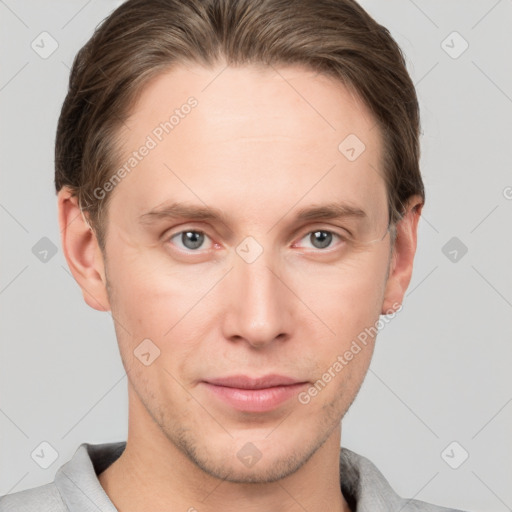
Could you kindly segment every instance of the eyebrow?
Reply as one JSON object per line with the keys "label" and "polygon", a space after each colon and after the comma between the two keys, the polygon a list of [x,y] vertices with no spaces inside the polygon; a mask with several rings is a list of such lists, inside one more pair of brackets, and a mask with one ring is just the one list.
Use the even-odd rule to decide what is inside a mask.
{"label": "eyebrow", "polygon": [[[182,219],[219,221],[227,225],[228,220],[225,214],[219,209],[212,207],[189,205],[178,202],[166,203],[143,214],[139,217],[139,221],[143,224],[149,224],[162,219]],[[333,202],[317,206],[304,207],[297,211],[295,218],[296,221],[338,219],[350,217],[363,219],[368,217],[367,213],[361,208],[345,203]]]}

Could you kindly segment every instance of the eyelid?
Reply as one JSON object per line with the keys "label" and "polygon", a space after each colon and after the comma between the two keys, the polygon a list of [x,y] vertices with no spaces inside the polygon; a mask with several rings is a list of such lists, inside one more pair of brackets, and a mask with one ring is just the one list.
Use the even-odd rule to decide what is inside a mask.
{"label": "eyelid", "polygon": [[[347,229],[343,227],[339,226],[330,225],[319,223],[321,224],[314,224],[306,227],[307,231],[305,233],[313,232],[318,231],[325,231],[337,234],[341,237],[346,236],[352,236],[352,233]],[[345,232],[345,236],[337,231],[337,230]]]}
{"label": "eyelid", "polygon": [[209,236],[206,229],[202,227],[195,226],[184,223],[182,224],[176,225],[164,231],[160,238],[164,240],[168,240],[178,234],[185,232],[191,231],[201,233]]}

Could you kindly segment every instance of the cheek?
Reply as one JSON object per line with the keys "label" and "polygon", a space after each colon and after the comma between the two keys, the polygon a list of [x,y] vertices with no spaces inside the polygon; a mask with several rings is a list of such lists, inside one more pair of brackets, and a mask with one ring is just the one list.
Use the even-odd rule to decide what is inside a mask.
{"label": "cheek", "polygon": [[[159,263],[157,257],[150,260],[142,253],[117,255],[117,260],[112,257],[116,264],[108,273],[111,292],[111,305],[118,342],[125,366],[132,368],[142,366],[136,358],[138,353],[147,345],[150,352],[158,353],[157,366],[163,364],[171,371],[183,372],[182,363],[190,359],[197,349],[201,339],[200,332],[204,323],[211,316],[206,309],[212,306],[212,300],[202,300],[218,279],[217,273],[197,267],[177,270],[175,266]],[[143,340],[151,340],[151,344]]]}
{"label": "cheek", "polygon": [[[124,245],[123,251],[113,251],[110,260],[117,263],[107,270],[113,295],[111,303],[113,316],[120,325],[118,334],[120,341],[127,347],[133,348],[144,339],[149,338],[159,346],[166,347],[172,339],[173,350],[187,353],[197,348],[193,340],[202,338],[193,334],[209,329],[207,324],[222,320],[225,292],[229,287],[229,275],[224,282],[219,282],[228,267],[206,263],[194,265],[171,264],[167,255]],[[280,271],[281,276],[303,303],[296,306],[295,315],[305,305],[333,331],[334,335],[317,323],[311,315],[297,315],[296,324],[306,324],[295,333],[301,339],[300,332],[307,333],[309,339],[322,337],[321,346],[309,347],[324,353],[323,360],[343,352],[346,346],[366,327],[374,323],[380,314],[387,260],[386,246],[364,254],[357,258],[340,263],[323,264],[297,259],[287,261]],[[279,306],[293,309],[296,299],[290,294],[290,303]]]}
{"label": "cheek", "polygon": [[330,326],[335,333],[345,340],[352,335],[356,335],[358,329],[364,329],[369,323],[373,323],[380,316],[385,287],[385,279],[387,263],[385,250],[372,254],[368,254],[359,261],[348,261],[341,265],[325,266],[312,266],[300,273],[300,279],[291,275],[289,279],[294,279],[294,289],[300,297],[304,297],[309,307]]}
{"label": "cheek", "polygon": [[183,316],[200,294],[205,292],[209,283],[208,277],[204,269],[191,265],[187,267],[170,264],[164,253],[155,257],[153,251],[129,247],[112,256],[111,260],[116,262],[108,272],[117,314],[123,316],[127,322],[137,327],[154,327],[168,330],[179,318]]}
{"label": "cheek", "polygon": [[317,388],[323,390],[324,385],[329,388],[320,400],[325,404],[336,404],[341,408],[349,406],[351,401],[357,392],[365,376],[373,354],[376,324],[380,316],[384,290],[386,267],[386,251],[367,258],[363,267],[355,265],[326,271],[325,275],[316,274],[316,278],[304,280],[299,292],[308,297],[307,304],[333,332],[327,332],[315,345],[310,353],[316,362],[316,377],[319,381]]}

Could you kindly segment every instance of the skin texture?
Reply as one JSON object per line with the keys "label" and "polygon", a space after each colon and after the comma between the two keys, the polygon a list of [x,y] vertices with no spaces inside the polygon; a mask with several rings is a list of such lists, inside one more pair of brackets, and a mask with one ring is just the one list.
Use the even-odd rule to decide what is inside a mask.
{"label": "skin texture", "polygon": [[[121,133],[126,156],[141,146],[156,127],[192,96],[199,102],[112,191],[104,256],[68,188],[57,194],[64,255],[88,305],[98,310],[112,312],[119,348],[129,383],[129,430],[126,450],[120,458],[99,476],[100,482],[120,512],[138,512],[154,510],[245,511],[349,511],[338,482],[341,420],[356,396],[371,361],[374,338],[306,405],[293,398],[271,411],[260,413],[238,411],[218,400],[201,381],[240,373],[253,377],[276,373],[314,384],[350,346],[358,334],[401,303],[411,277],[422,198],[410,197],[394,248],[386,231],[388,219],[385,184],[381,176],[382,143],[374,119],[363,104],[340,83],[301,67],[272,68],[252,67],[230,68],[221,63],[213,69],[182,65],[155,78],[146,86]],[[218,208],[225,216],[224,221],[162,218],[151,224],[139,221],[140,216],[168,201]],[[340,200],[367,211],[367,219],[293,220],[298,209]],[[328,249],[318,248],[310,233],[320,230],[352,235],[366,241],[381,238],[381,242],[357,246],[334,236]],[[356,134],[367,148],[355,161],[349,161],[337,148],[348,134]],[[148,367],[133,354],[144,339],[150,339],[161,353]],[[236,249],[250,235],[264,251],[250,264],[240,256]],[[261,452],[261,460],[247,468],[236,455],[249,442]],[[203,245],[191,250],[176,233],[193,230],[205,233]]]}

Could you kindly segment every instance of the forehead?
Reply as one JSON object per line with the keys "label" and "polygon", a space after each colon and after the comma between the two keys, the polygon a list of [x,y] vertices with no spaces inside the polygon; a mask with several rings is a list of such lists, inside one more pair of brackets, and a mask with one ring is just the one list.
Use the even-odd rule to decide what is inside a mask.
{"label": "forehead", "polygon": [[[246,66],[236,68],[222,65],[209,69],[199,66],[181,65],[154,78],[146,85],[126,122],[122,137],[126,163],[133,152],[145,145],[151,147],[116,188],[115,192],[137,213],[171,200],[180,200],[237,209],[239,215],[263,212],[262,203],[269,216],[276,201],[281,208],[346,199],[355,204],[366,204],[375,210],[386,206],[384,183],[381,176],[381,145],[380,134],[373,117],[361,100],[340,82],[299,66],[280,67]],[[342,152],[352,145],[357,152],[364,150],[356,159],[350,159]]]}
{"label": "forehead", "polygon": [[[196,98],[199,108],[194,108],[193,122],[183,123],[179,131],[194,130],[195,140],[208,133],[208,139],[213,139],[216,133],[209,133],[209,128],[216,127],[222,130],[221,135],[237,135],[242,127],[246,136],[257,136],[263,134],[309,139],[313,144],[322,140],[322,136],[331,133],[325,143],[335,142],[349,130],[361,136],[370,144],[378,141],[378,130],[373,130],[376,122],[364,103],[353,90],[347,88],[339,80],[319,74],[303,66],[274,67],[259,65],[235,67],[220,64],[209,69],[196,65],[181,64],[173,69],[156,76],[146,84],[143,88],[127,122],[128,126],[135,124],[145,132],[150,131],[154,120],[166,120],[192,97]],[[308,124],[297,124],[297,120],[302,120]]]}

